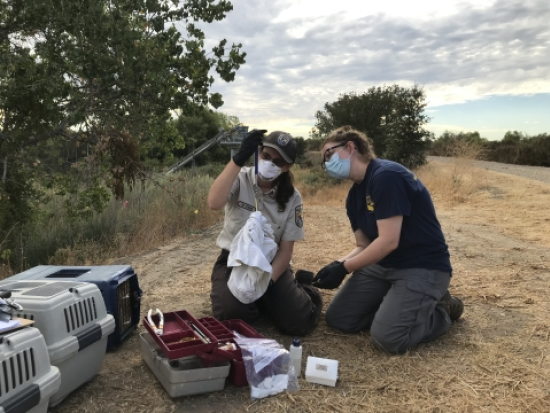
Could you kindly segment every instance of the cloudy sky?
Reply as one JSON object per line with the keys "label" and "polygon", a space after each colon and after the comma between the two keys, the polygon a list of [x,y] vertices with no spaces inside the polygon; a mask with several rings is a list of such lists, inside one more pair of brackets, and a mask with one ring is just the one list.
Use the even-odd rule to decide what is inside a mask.
{"label": "cloudy sky", "polygon": [[402,86],[421,85],[426,92],[430,122],[427,127],[437,135],[444,131],[478,131],[487,139],[501,139],[507,130],[518,130],[531,135],[550,131],[550,0],[446,0],[442,1],[420,0],[233,0],[234,9],[224,21],[202,26],[209,40],[218,41],[225,37],[229,42],[242,43],[248,60],[237,73],[236,80],[231,83],[216,82],[213,90],[222,93],[225,103],[221,111],[238,117],[247,126],[272,130],[284,130],[306,138],[315,123],[315,111],[322,110],[325,103],[335,101],[341,93],[364,92],[372,86],[397,83]]}

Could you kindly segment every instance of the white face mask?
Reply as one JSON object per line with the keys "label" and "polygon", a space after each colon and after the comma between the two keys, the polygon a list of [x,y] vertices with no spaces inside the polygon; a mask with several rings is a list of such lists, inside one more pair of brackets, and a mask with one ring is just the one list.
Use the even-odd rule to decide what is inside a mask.
{"label": "white face mask", "polygon": [[282,172],[280,168],[270,161],[260,159],[258,167],[258,175],[262,181],[268,182],[273,180],[277,178]]}

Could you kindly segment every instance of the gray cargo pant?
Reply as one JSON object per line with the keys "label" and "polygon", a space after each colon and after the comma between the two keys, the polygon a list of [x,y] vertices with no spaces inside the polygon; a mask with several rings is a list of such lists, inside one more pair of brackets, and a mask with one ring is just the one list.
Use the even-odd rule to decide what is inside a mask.
{"label": "gray cargo pant", "polygon": [[330,327],[348,333],[354,333],[370,328],[371,340],[376,347],[395,354],[402,353],[419,343],[431,341],[448,330],[451,324],[449,316],[442,306],[436,305],[447,290],[450,283],[450,273],[436,270],[422,269],[399,269],[385,268],[379,265],[372,265],[354,272],[335,295],[326,312],[326,322]]}
{"label": "gray cargo pant", "polygon": [[253,303],[243,304],[232,294],[227,285],[232,268],[227,266],[228,251],[222,250],[213,268],[211,279],[211,291],[210,295],[213,314],[217,320],[240,319],[250,324],[257,320],[261,311],[266,314],[273,323],[283,334],[301,336],[309,334],[317,325],[321,315],[322,305],[322,299],[317,289],[309,285],[302,285],[296,281],[292,271],[288,268],[260,299]]}

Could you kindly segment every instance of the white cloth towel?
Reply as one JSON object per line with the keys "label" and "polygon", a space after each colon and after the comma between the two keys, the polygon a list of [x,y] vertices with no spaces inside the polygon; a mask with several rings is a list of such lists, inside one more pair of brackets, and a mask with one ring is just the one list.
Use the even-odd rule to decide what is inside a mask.
{"label": "white cloth towel", "polygon": [[237,234],[231,244],[227,265],[233,267],[228,283],[229,289],[238,300],[245,304],[249,304],[260,298],[268,288],[272,270],[271,262],[276,254],[278,246],[274,240],[273,232],[271,226],[261,212],[257,211],[251,214],[245,224]]}

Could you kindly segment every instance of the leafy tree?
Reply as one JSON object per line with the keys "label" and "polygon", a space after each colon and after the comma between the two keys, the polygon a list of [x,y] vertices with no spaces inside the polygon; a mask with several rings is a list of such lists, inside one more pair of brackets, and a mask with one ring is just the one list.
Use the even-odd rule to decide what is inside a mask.
{"label": "leafy tree", "polygon": [[550,167],[550,134],[543,133],[526,139],[523,143],[521,164],[528,165],[541,166]]}
{"label": "leafy tree", "polygon": [[[176,158],[182,158],[218,134],[219,130],[228,126],[227,124],[222,124],[218,114],[203,106],[196,106],[191,114],[180,116],[177,121],[177,128],[179,133],[183,136],[187,143],[185,148],[175,151]],[[221,163],[225,163],[229,161],[229,148],[219,144],[215,145],[196,157],[194,161],[196,165],[203,165],[210,162]]]}
{"label": "leafy tree", "polygon": [[514,164],[550,167],[550,135],[545,133],[533,136],[529,136],[524,133],[516,131],[508,131],[501,141],[491,141],[486,144],[486,158],[491,161]]}
{"label": "leafy tree", "polygon": [[294,137],[294,138],[296,142],[297,150],[296,161],[299,162],[303,160],[305,154],[306,148],[306,142],[304,138],[300,136],[296,137]]}
{"label": "leafy tree", "polygon": [[518,131],[507,131],[502,140],[503,143],[516,144],[520,143],[520,141],[528,138],[527,135]]}
{"label": "leafy tree", "polygon": [[325,137],[316,127],[313,127],[309,132],[309,136],[305,141],[305,151],[319,151],[321,148],[323,140],[324,142]]}
{"label": "leafy tree", "polygon": [[[20,212],[29,210],[35,201],[32,189],[51,188],[54,194],[66,194],[66,207],[76,216],[87,216],[105,205],[109,197],[108,188],[118,197],[123,196],[125,184],[131,185],[145,177],[144,155],[161,160],[186,143],[171,120],[173,111],[180,110],[185,113],[198,104],[219,107],[224,103],[220,94],[209,92],[214,80],[210,71],[215,71],[223,81],[231,82],[245,57],[240,44],[229,46],[225,38],[209,51],[205,50],[205,34],[193,23],[199,21],[210,22],[222,20],[233,7],[228,0],[0,0],[0,200],[12,205],[0,207],[0,230],[8,231],[4,223],[28,219],[28,213],[15,217]],[[68,157],[61,156],[65,147],[74,149]]]}
{"label": "leafy tree", "polygon": [[218,118],[218,123],[224,130],[228,131],[232,129],[232,128],[241,124],[241,122],[237,116],[232,115],[228,115],[224,113],[220,112],[214,112],[214,116]]}
{"label": "leafy tree", "polygon": [[349,125],[365,133],[372,140],[375,151],[379,156],[399,162],[410,168],[418,167],[426,162],[425,153],[429,145],[430,133],[422,127],[430,120],[423,112],[426,105],[424,91],[416,85],[411,88],[406,88],[395,85],[390,86],[373,87],[363,94],[352,93],[340,95],[339,99],[332,103],[326,103],[323,110],[316,113],[317,120],[316,127],[320,135],[325,135],[337,127]]}
{"label": "leafy tree", "polygon": [[430,145],[429,151],[430,155],[439,156],[464,157],[474,158],[478,156],[482,150],[486,147],[488,140],[480,136],[479,132],[457,132],[446,131],[438,138],[433,140]]}

